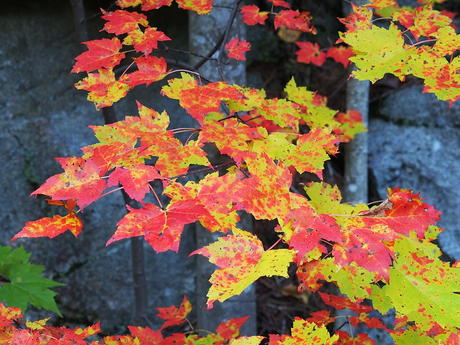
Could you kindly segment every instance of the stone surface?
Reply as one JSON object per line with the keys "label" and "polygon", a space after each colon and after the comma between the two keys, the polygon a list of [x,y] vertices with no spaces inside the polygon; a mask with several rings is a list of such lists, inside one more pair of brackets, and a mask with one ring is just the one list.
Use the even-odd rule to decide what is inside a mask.
{"label": "stone surface", "polygon": [[[70,73],[74,57],[83,51],[74,31],[70,1],[46,0],[3,3],[0,18],[2,24],[0,54],[0,156],[2,176],[0,202],[2,206],[0,244],[10,244],[9,239],[23,227],[24,222],[55,214],[56,208],[28,196],[51,175],[62,172],[53,158],[80,154],[79,147],[96,142],[88,125],[102,125],[102,116],[86,99],[86,93],[73,89],[73,84],[79,77]],[[103,328],[108,331],[121,330],[130,321],[133,307],[133,296],[129,241],[120,241],[105,248],[105,243],[114,231],[116,223],[125,213],[121,195],[114,193],[87,207],[81,214],[86,227],[76,240],[71,234],[64,234],[55,239],[20,239],[12,245],[23,245],[32,252],[33,263],[46,265],[48,276],[68,285],[57,289],[59,305],[67,322],[79,324],[101,320]],[[146,268],[149,287],[150,310],[156,307],[180,303],[184,294],[194,296],[193,260],[186,257],[192,249],[193,242],[186,240],[179,255],[172,253],[154,254],[150,247],[146,246]],[[158,85],[147,88],[141,86],[136,95],[116,106],[117,115],[136,114],[134,98],[139,99],[144,104],[159,110],[167,109],[174,116],[177,127],[190,127],[192,121],[180,111],[176,102],[167,102],[166,98],[153,96],[159,93]],[[152,317],[152,325],[158,325],[160,320]],[[47,314],[40,313],[33,316],[43,317]],[[90,32],[96,32],[99,28],[91,28]]]}
{"label": "stone surface", "polygon": [[384,102],[377,115],[371,118],[369,132],[370,158],[370,164],[377,183],[378,192],[381,198],[385,197],[387,187],[401,187],[413,189],[443,213],[439,225],[447,230],[440,235],[439,240],[443,251],[456,260],[460,260],[460,219],[458,215],[460,208],[460,191],[457,184],[460,179],[460,153],[458,149],[460,145],[460,102],[455,103],[451,108],[446,102],[439,102],[432,94],[421,94],[421,87],[410,87],[391,94]]}

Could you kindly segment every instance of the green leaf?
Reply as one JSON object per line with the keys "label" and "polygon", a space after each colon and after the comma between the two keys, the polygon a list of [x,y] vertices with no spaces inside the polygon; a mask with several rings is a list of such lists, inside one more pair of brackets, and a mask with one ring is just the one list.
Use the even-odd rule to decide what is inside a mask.
{"label": "green leaf", "polygon": [[25,251],[23,247],[15,249],[3,246],[0,249],[0,275],[9,281],[1,285],[0,290],[0,301],[5,302],[8,306],[21,308],[24,312],[30,304],[36,307],[52,311],[61,316],[61,314],[54,299],[56,293],[48,288],[64,285],[55,281],[42,277],[44,267],[40,265],[34,265],[29,262],[30,254]]}
{"label": "green leaf", "polygon": [[396,259],[393,266],[390,270],[390,283],[381,290],[392,300],[394,306],[398,312],[408,316],[411,321],[415,321],[420,330],[429,330],[435,322],[444,327],[457,327],[460,323],[460,274],[460,268],[450,267],[449,263],[443,262],[434,256],[431,247],[436,247],[432,244],[421,243],[417,246],[415,241],[408,238],[403,238],[395,243]]}

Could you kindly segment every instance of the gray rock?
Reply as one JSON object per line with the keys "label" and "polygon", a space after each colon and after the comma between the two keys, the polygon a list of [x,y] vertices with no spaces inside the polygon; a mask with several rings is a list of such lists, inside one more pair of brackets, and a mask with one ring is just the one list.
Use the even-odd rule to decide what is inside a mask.
{"label": "gray rock", "polygon": [[432,94],[421,94],[421,87],[411,87],[397,91],[389,96],[384,102],[377,116],[371,119],[369,128],[370,164],[376,179],[379,195],[384,198],[387,187],[401,187],[413,189],[443,213],[439,225],[447,230],[440,235],[439,240],[443,251],[456,260],[460,260],[460,220],[458,216],[460,209],[460,192],[457,187],[460,176],[460,154],[458,150],[460,146],[460,134],[458,130],[460,123],[460,102],[455,103],[451,108],[446,102],[439,102]]}

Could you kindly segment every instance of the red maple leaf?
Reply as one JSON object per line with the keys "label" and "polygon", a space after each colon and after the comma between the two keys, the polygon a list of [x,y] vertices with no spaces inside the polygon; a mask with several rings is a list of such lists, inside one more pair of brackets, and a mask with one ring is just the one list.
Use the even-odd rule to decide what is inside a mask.
{"label": "red maple leaf", "polygon": [[124,34],[134,30],[139,29],[139,24],[147,28],[148,24],[147,17],[143,14],[135,12],[131,12],[123,10],[118,10],[111,12],[107,12],[102,10],[103,15],[102,18],[107,21],[101,31],[105,30],[104,31],[118,35]]}
{"label": "red maple leaf", "polygon": [[121,184],[129,197],[140,202],[144,199],[145,195],[149,190],[149,181],[156,179],[160,179],[161,177],[158,172],[154,167],[142,164],[127,168],[118,168],[110,174],[108,181],[108,186],[113,186]]}
{"label": "red maple leaf", "polygon": [[306,320],[310,322],[313,322],[319,326],[324,326],[335,321],[336,318],[330,315],[330,311],[326,310],[320,310],[322,311],[312,312],[310,315]]}
{"label": "red maple leaf", "polygon": [[232,39],[225,45],[225,49],[227,50],[227,54],[229,58],[232,58],[238,60],[242,60],[242,61],[246,60],[245,53],[250,50],[251,46],[250,43],[244,40],[241,41],[236,37]]}
{"label": "red maple leaf", "polygon": [[107,241],[106,245],[119,240],[139,236],[144,236],[145,240],[150,244],[155,251],[160,252],[169,250],[178,251],[180,240],[184,225],[195,222],[200,215],[208,213],[196,200],[185,200],[168,204],[166,211],[153,204],[145,204],[142,209],[137,209],[127,206],[129,213],[124,216],[117,224],[117,229],[111,238]]}
{"label": "red maple leaf", "polygon": [[[163,344],[163,336],[161,330],[153,330],[147,327],[133,326],[127,326],[132,336],[135,337],[132,341],[119,341],[121,342],[116,341],[112,342],[113,341],[105,341],[104,344],[122,345],[129,345],[139,343],[137,344],[148,345]],[[176,344],[179,345],[180,343]],[[106,340],[106,338],[103,339]]]}
{"label": "red maple leaf", "polygon": [[267,0],[273,4],[273,6],[277,6],[287,8],[291,8],[290,4],[282,0]]}
{"label": "red maple leaf", "polygon": [[149,56],[133,58],[138,68],[139,69],[136,71],[122,76],[121,81],[126,82],[130,87],[134,87],[141,84],[146,84],[147,87],[153,82],[163,79],[166,75],[167,71],[167,65],[166,61],[163,57]]}
{"label": "red maple leaf", "polygon": [[192,311],[192,305],[188,300],[185,295],[179,308],[173,306],[161,308],[156,308],[158,312],[157,316],[165,321],[161,327],[163,329],[174,325],[178,325],[186,321],[186,317]]}
{"label": "red maple leaf", "polygon": [[83,42],[88,47],[88,51],[85,52],[76,57],[76,62],[71,71],[75,73],[82,72],[90,72],[102,68],[111,69],[120,63],[121,60],[125,57],[124,53],[120,52],[122,45],[118,38],[114,38],[110,39],[103,39]]}
{"label": "red maple leaf", "polygon": [[350,47],[341,46],[337,46],[339,47],[330,47],[326,53],[326,57],[331,58],[337,62],[342,64],[346,69],[350,63],[349,58],[355,55]]}
{"label": "red maple leaf", "polygon": [[86,160],[79,157],[71,157],[67,158],[56,158],[65,172],[55,175],[47,179],[48,180],[30,195],[42,194],[50,196],[53,200],[63,200],[76,199],[79,208],[82,209],[99,198],[106,187],[106,183],[101,177],[101,172],[99,167],[90,159]]}
{"label": "red maple leaf", "polygon": [[311,21],[311,17],[309,12],[300,12],[296,10],[282,10],[276,15],[274,21],[274,26],[277,30],[280,26],[284,26],[290,29],[315,34],[317,29],[312,25]]}
{"label": "red maple leaf", "polygon": [[243,22],[248,25],[264,24],[264,23],[268,17],[268,12],[261,12],[258,6],[254,5],[246,5],[241,8],[242,18]]}
{"label": "red maple leaf", "polygon": [[326,57],[326,53],[320,50],[318,43],[306,42],[295,42],[300,49],[300,50],[296,52],[298,62],[305,63],[309,64],[310,63],[320,66],[325,63]]}
{"label": "red maple leaf", "polygon": [[136,51],[141,52],[147,55],[151,53],[153,49],[158,49],[158,41],[166,41],[171,40],[167,35],[153,27],[149,27],[143,32],[139,30],[135,30],[128,33],[128,36],[124,39],[123,44],[132,45]]}
{"label": "red maple leaf", "polygon": [[219,336],[220,336],[225,340],[230,340],[236,338],[240,336],[240,329],[246,322],[249,318],[249,316],[242,316],[244,317],[230,319],[227,321],[223,322],[217,327],[216,332]]}
{"label": "red maple leaf", "polygon": [[423,202],[420,194],[416,194],[407,189],[396,188],[388,192],[388,201],[375,209],[365,213],[361,213],[359,218],[363,220],[366,226],[370,228],[383,223],[394,232],[393,239],[399,234],[409,235],[411,231],[415,231],[420,239],[423,238],[428,226],[433,225],[440,219],[441,212],[438,211],[432,206]]}

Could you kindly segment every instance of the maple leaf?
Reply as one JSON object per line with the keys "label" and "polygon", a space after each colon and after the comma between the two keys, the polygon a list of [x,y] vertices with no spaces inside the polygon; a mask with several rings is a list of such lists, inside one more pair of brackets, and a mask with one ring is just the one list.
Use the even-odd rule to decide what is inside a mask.
{"label": "maple leaf", "polygon": [[234,100],[242,98],[242,96],[237,87],[228,84],[224,82],[215,82],[204,85],[197,85],[195,80],[190,77],[184,77],[183,73],[181,79],[173,79],[168,81],[168,86],[162,88],[162,93],[167,96],[174,99],[179,99],[180,105],[193,117],[202,125],[206,114],[219,111],[220,107],[222,101],[232,99]]}
{"label": "maple leaf", "polygon": [[187,315],[191,312],[192,308],[191,304],[185,296],[184,297],[181,304],[179,308],[173,306],[161,308],[156,308],[158,312],[157,316],[165,321],[161,327],[163,329],[174,325],[178,325],[186,321]]}
{"label": "maple leaf", "polygon": [[128,45],[133,45],[134,49],[138,52],[144,53],[145,56],[151,53],[153,49],[158,49],[158,41],[166,41],[171,40],[168,36],[161,31],[159,31],[154,27],[149,27],[143,32],[140,30],[134,30],[129,32],[127,36],[123,41],[123,44]]}
{"label": "maple leaf", "polygon": [[359,111],[353,110],[349,110],[345,113],[341,112],[336,115],[335,120],[340,123],[340,127],[333,129],[334,134],[339,135],[341,142],[348,142],[357,134],[367,131],[365,126],[362,121],[362,115]]}
{"label": "maple leaf", "polygon": [[111,12],[107,12],[102,10],[103,15],[102,18],[107,21],[101,31],[105,30],[104,31],[118,35],[124,34],[134,30],[139,29],[139,25],[147,27],[148,25],[147,17],[143,14],[135,12],[131,12],[123,10],[118,10]]}
{"label": "maple leaf", "polygon": [[209,174],[198,183],[190,181],[184,186],[178,183],[171,183],[164,188],[164,194],[168,196],[173,200],[186,200],[195,199],[207,210],[208,214],[203,214],[199,215],[198,219],[203,226],[210,231],[217,231],[225,233],[235,228],[240,219],[236,212],[236,207],[232,201],[232,187],[240,182],[234,173],[228,173],[220,177],[217,172]]}
{"label": "maple leaf", "polygon": [[414,36],[416,40],[421,36],[432,37],[440,28],[448,26],[452,23],[452,19],[438,11],[434,10],[429,6],[423,6],[412,9],[404,9],[400,12],[395,12],[393,16],[393,20],[398,21],[410,31]]}
{"label": "maple leaf", "polygon": [[49,196],[55,200],[64,200],[75,199],[80,209],[82,209],[99,198],[106,187],[106,183],[101,177],[101,172],[98,166],[90,159],[86,160],[79,157],[71,157],[67,158],[55,158],[64,170],[64,173],[58,174],[51,177],[30,195],[44,194]]}
{"label": "maple leaf", "polygon": [[326,55],[327,58],[331,58],[335,61],[342,64],[346,69],[349,66],[350,62],[349,58],[355,55],[350,47],[340,46],[336,46],[338,47],[330,47],[327,52]]}
{"label": "maple leaf", "polygon": [[122,8],[133,7],[140,5],[143,1],[144,0],[117,0],[116,3],[116,5]]}
{"label": "maple leaf", "polygon": [[201,213],[206,214],[206,210],[195,200],[185,200],[172,203],[164,210],[153,204],[145,203],[141,209],[135,209],[127,205],[128,212],[117,224],[117,230],[107,242],[106,245],[119,240],[143,235],[145,239],[157,253],[169,250],[178,251],[180,240],[184,225],[195,222]]}
{"label": "maple leaf", "polygon": [[157,9],[164,6],[169,6],[172,4],[172,0],[140,0],[142,1],[141,6],[142,11],[148,11]]}
{"label": "maple leaf", "polygon": [[176,0],[177,3],[180,8],[187,10],[191,10],[197,12],[199,15],[208,14],[212,11],[213,0]]}
{"label": "maple leaf", "polygon": [[[147,345],[162,344],[164,340],[161,330],[153,330],[147,327],[132,326],[128,326],[129,331],[134,338],[132,342],[124,342],[122,341],[119,343],[106,342],[107,345],[118,345],[116,344],[125,345],[138,344]],[[103,339],[106,340],[106,338]]]}
{"label": "maple leaf", "polygon": [[280,26],[284,26],[290,29],[309,33],[316,34],[316,28],[312,25],[311,21],[311,17],[309,12],[300,12],[296,10],[282,10],[276,15],[274,21],[274,26],[277,30]]}
{"label": "maple leaf", "polygon": [[236,37],[232,39],[225,45],[225,50],[226,48],[227,52],[228,57],[234,59],[243,61],[246,60],[245,53],[251,49],[251,47],[250,43],[244,40],[241,41]]}
{"label": "maple leaf", "polygon": [[261,154],[254,157],[247,157],[245,161],[251,177],[242,180],[233,187],[234,193],[234,200],[239,208],[243,209],[250,213],[257,219],[272,219],[279,218],[284,219],[286,215],[292,207],[291,205],[293,201],[289,189],[292,182],[292,173],[281,163],[277,164],[265,154]]}
{"label": "maple leaf", "polygon": [[216,300],[222,302],[235,295],[239,294],[260,277],[279,275],[287,277],[287,269],[293,258],[295,252],[287,249],[283,249],[264,251],[261,241],[254,235],[248,232],[240,230],[233,235],[221,237],[215,242],[207,246],[193,252],[189,255],[194,255],[199,254],[208,257],[210,261],[220,267],[212,275],[210,279],[211,285],[210,289],[207,294],[208,298],[207,306],[211,309],[213,304]]}
{"label": "maple leaf", "polygon": [[297,61],[303,63],[312,63],[316,65],[320,66],[325,63],[326,57],[326,53],[320,50],[318,43],[304,42],[296,42],[296,45],[301,49],[296,52],[297,57]]}
{"label": "maple leaf", "polygon": [[89,326],[83,329],[80,328],[74,329],[74,333],[82,338],[87,338],[92,336],[101,332],[100,322],[97,322],[97,323],[91,326]]}
{"label": "maple leaf", "polygon": [[76,57],[76,62],[71,71],[75,73],[82,72],[90,72],[102,68],[111,69],[120,63],[120,61],[126,56],[120,50],[122,46],[120,40],[116,37],[111,39],[104,39],[82,42],[88,47],[88,51],[85,52]]}
{"label": "maple leaf", "polygon": [[122,81],[127,83],[131,88],[141,84],[146,84],[147,87],[153,82],[158,81],[162,79],[166,76],[167,72],[167,65],[166,61],[163,57],[149,56],[144,57],[139,57],[133,59],[137,66],[138,70],[134,72],[127,74],[123,75],[121,79]]}
{"label": "maple leaf", "polygon": [[353,11],[345,18],[339,18],[339,20],[347,29],[348,33],[358,32],[362,30],[366,30],[372,27],[372,21],[373,11],[363,6],[358,6],[354,4],[351,4]]}
{"label": "maple leaf", "polygon": [[378,9],[382,9],[386,7],[399,7],[398,3],[394,0],[371,0],[370,3],[365,5],[367,7]]}
{"label": "maple leaf", "polygon": [[250,141],[263,138],[267,135],[263,128],[258,127],[256,128],[248,126],[234,119],[231,118],[221,122],[211,122],[204,124],[201,129],[198,141],[203,144],[208,142],[211,143],[215,143],[220,152],[233,158],[236,162],[240,162],[249,156],[251,156],[250,148],[251,144]]}
{"label": "maple leaf", "polygon": [[325,326],[330,323],[335,322],[336,318],[331,316],[330,314],[331,312],[327,310],[323,310],[319,311],[310,313],[310,317],[307,318],[306,321],[317,324],[319,326]]}
{"label": "maple leaf", "polygon": [[10,307],[5,306],[3,303],[0,303],[0,327],[5,327],[11,324],[16,321],[20,320],[23,316],[20,308]]}
{"label": "maple leaf", "polygon": [[[460,314],[447,312],[451,309],[459,310],[460,306],[460,267],[450,267],[449,263],[440,261],[431,252],[434,245],[412,241],[406,237],[396,241],[395,247],[396,259],[390,271],[389,283],[380,289],[374,288],[389,298],[398,312],[409,317],[409,320],[415,321],[420,330],[429,330],[435,322],[444,327],[457,327],[460,323]],[[382,311],[381,306],[375,306]]]}
{"label": "maple leaf", "polygon": [[316,291],[322,286],[321,281],[335,282],[342,293],[346,294],[351,300],[355,300],[367,298],[371,292],[372,283],[377,282],[376,274],[367,270],[353,262],[343,267],[332,257],[326,259],[314,260],[304,263],[298,267],[296,274],[300,282],[299,287],[300,290],[309,290]]}
{"label": "maple leaf", "polygon": [[382,78],[387,73],[392,73],[396,76],[402,76],[406,65],[406,61],[411,53],[411,50],[406,49],[404,43],[404,39],[400,30],[392,23],[388,29],[375,26],[369,29],[364,29],[354,32],[339,33],[343,41],[351,46],[356,55],[350,58],[350,61],[354,62],[358,70],[353,72],[354,76],[361,80],[368,80],[374,82]]}
{"label": "maple leaf", "polygon": [[129,197],[140,202],[144,199],[145,195],[149,190],[149,183],[147,182],[157,179],[162,179],[158,172],[154,167],[141,164],[128,168],[128,169],[119,167],[110,174],[107,184],[109,187],[118,185],[120,182]]}
{"label": "maple leaf", "polygon": [[277,6],[287,8],[291,8],[290,4],[285,1],[281,0],[267,0],[273,4],[273,6]]}
{"label": "maple leaf", "polygon": [[130,88],[128,84],[116,80],[114,72],[111,70],[100,70],[96,73],[89,73],[87,77],[75,84],[75,88],[89,91],[87,99],[90,101],[95,103],[97,109],[110,106],[125,96]]}
{"label": "maple leaf", "polygon": [[233,318],[219,324],[216,330],[217,335],[218,335],[223,339],[228,341],[232,339],[236,338],[240,336],[240,329],[246,322],[249,318],[249,316],[242,316],[244,317],[237,318]]}
{"label": "maple leaf", "polygon": [[267,18],[268,18],[268,13],[270,12],[260,11],[260,10],[258,6],[254,5],[246,5],[241,8],[242,18],[243,22],[248,25],[264,24]]}
{"label": "maple leaf", "polygon": [[287,219],[291,221],[289,225],[283,225],[281,229],[285,230],[288,226],[294,228],[288,232],[286,239],[292,249],[297,250],[296,263],[301,264],[307,254],[315,249],[319,249],[322,253],[326,253],[326,248],[319,242],[323,239],[335,242],[341,242],[343,238],[340,227],[339,226],[332,217],[325,215],[316,215],[312,208],[306,207],[305,206],[291,211],[287,214]]}
{"label": "maple leaf", "polygon": [[44,237],[53,238],[63,233],[68,230],[76,237],[81,233],[82,227],[83,225],[80,219],[72,212],[65,216],[56,215],[52,217],[46,217],[33,221],[26,222],[22,230],[15,235],[11,240],[12,242],[18,238],[22,238],[26,237],[29,238]]}
{"label": "maple leaf", "polygon": [[338,335],[334,335],[331,337],[328,331],[325,326],[319,326],[314,323],[311,323],[298,317],[295,317],[291,331],[291,336],[285,335],[279,335],[269,334],[269,345],[279,345],[302,344],[329,345],[335,344],[338,339]]}

